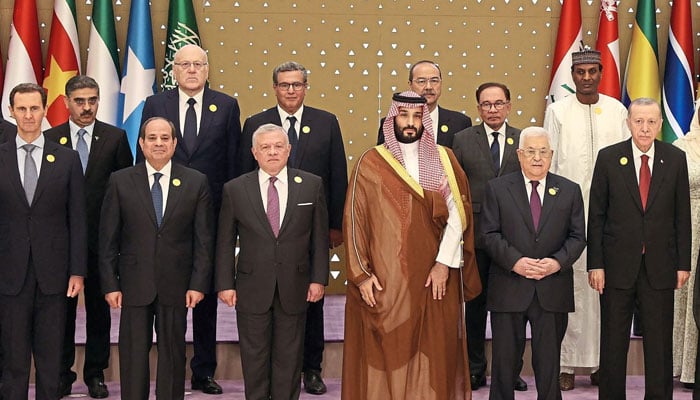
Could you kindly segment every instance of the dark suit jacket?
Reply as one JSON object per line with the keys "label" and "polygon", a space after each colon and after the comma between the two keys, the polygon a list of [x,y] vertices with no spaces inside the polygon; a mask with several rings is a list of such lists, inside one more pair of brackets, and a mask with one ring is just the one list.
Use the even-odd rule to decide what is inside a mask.
{"label": "dark suit jacket", "polygon": [[479,234],[481,211],[487,181],[497,177],[521,170],[516,151],[518,147],[520,130],[506,125],[505,135],[506,139],[500,168],[497,172],[492,159],[487,137],[483,122],[459,132],[455,135],[452,150],[467,176],[472,197],[472,206],[474,217],[476,239],[475,240],[476,248],[483,248],[482,238]]}
{"label": "dark suit jacket", "polygon": [[16,125],[15,125],[8,121],[0,118],[0,144],[4,143],[11,140],[15,138],[17,131]]}
{"label": "dark suit jacket", "polygon": [[[455,134],[473,125],[472,124],[471,118],[459,112],[443,108],[438,105],[438,126],[433,128],[436,136],[437,144],[452,148]],[[380,122],[377,144],[381,144],[384,143],[383,125],[386,118],[382,118]]]}
{"label": "dark suit jacket", "polygon": [[[535,231],[522,172],[515,172],[487,182],[481,225],[485,248],[492,259],[487,300],[487,309],[497,312],[524,312],[536,295],[543,309],[552,312],[574,312],[574,306],[572,265],[578,258],[586,245],[584,208],[580,186],[564,177],[549,173],[547,177],[539,228]],[[525,278],[512,271],[513,266],[522,257],[541,258],[552,257],[560,263],[561,270],[539,281]]]}
{"label": "dark suit jacket", "polygon": [[32,204],[28,204],[18,170],[16,141],[10,140],[0,146],[0,199],[2,203],[0,210],[0,259],[3,266],[0,270],[0,294],[12,296],[18,294],[24,284],[29,264],[30,252],[35,275],[41,290],[44,294],[66,293],[70,275],[86,276],[87,241],[84,188],[81,164],[77,152],[66,149],[46,139],[36,190]]}
{"label": "dark suit jacket", "polygon": [[210,287],[213,259],[215,221],[206,177],[198,171],[173,163],[167,201],[161,226],[157,226],[145,163],[141,163],[135,166],[115,172],[110,179],[102,208],[100,230],[100,277],[102,292],[107,293],[122,290],[124,306],[144,306],[150,304],[157,296],[160,303],[167,306],[184,306],[186,290],[192,290],[207,293]]}
{"label": "dark suit jacket", "polygon": [[628,289],[635,285],[641,264],[642,246],[645,245],[645,263],[650,285],[655,289],[672,289],[677,285],[677,270],[690,270],[691,232],[689,187],[686,158],[684,152],[671,144],[655,141],[655,152],[646,212],[642,208],[632,150],[633,140],[629,139],[603,149],[599,152],[594,171],[591,187],[588,225],[588,269],[605,269],[605,287]]}
{"label": "dark suit jacket", "polygon": [[[328,285],[328,221],[322,182],[318,177],[300,170],[287,168],[289,190],[285,214],[277,239],[273,234],[263,204],[257,169],[225,184],[217,241],[215,290],[237,289],[237,309],[242,312],[255,313],[265,312],[271,307],[276,286],[283,309],[289,314],[306,312],[307,307],[306,296],[310,282]],[[240,246],[240,252],[236,262],[235,253],[236,238]]]}
{"label": "dark suit jacket", "polygon": [[[328,217],[330,229],[342,229],[342,218],[347,187],[347,164],[341,132],[337,118],[334,114],[304,105],[304,109],[301,121],[298,147],[295,160],[289,167],[309,172],[322,178],[324,186],[325,198],[328,209]],[[257,164],[251,152],[252,144],[252,135],[259,126],[268,123],[282,125],[276,105],[275,106],[267,110],[250,117],[245,121],[241,141],[239,162],[240,160],[240,173],[251,172],[256,168]],[[305,133],[305,127],[310,129]]]}
{"label": "dark suit jacket", "polygon": [[[236,160],[241,129],[240,122],[240,111],[237,100],[223,93],[206,88],[204,88],[202,110],[196,148],[191,154],[187,151],[180,129],[180,124],[178,100],[179,90],[175,88],[154,95],[147,98],[142,112],[141,125],[149,118],[156,116],[163,117],[171,121],[176,126],[178,144],[172,161],[197,170],[205,174],[208,179],[215,212],[218,212],[221,196],[221,190],[224,183],[241,174],[236,169]],[[136,161],[141,163],[144,159],[140,148],[137,144]]]}
{"label": "dark suit jacket", "polygon": [[[87,212],[88,234],[88,249],[93,254],[97,254],[99,221],[100,212],[107,184],[111,173],[126,167],[133,165],[133,159],[125,131],[116,127],[99,121],[95,121],[87,167],[85,173],[85,189]],[[68,121],[44,132],[46,138],[73,150],[72,138]]]}

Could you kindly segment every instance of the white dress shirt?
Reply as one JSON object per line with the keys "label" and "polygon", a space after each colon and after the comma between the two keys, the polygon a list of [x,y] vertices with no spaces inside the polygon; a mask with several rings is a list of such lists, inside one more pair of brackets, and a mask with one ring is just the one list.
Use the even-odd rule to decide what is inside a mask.
{"label": "white dress shirt", "polygon": [[[540,180],[538,180],[539,184],[537,190],[540,200],[542,206],[545,194],[546,180],[546,176]],[[523,176],[527,193],[528,204],[531,198],[532,190],[532,186],[531,182],[534,180],[527,178],[523,173]]]}
{"label": "white dress shirt", "polygon": [[[277,180],[275,183],[275,188],[277,189],[280,209],[280,214],[279,218],[280,226],[281,227],[284,220],[287,204],[289,183],[288,185],[288,178],[287,167],[284,167],[276,176]],[[258,178],[264,210],[267,212],[267,193],[270,182],[269,179],[271,176],[260,168],[258,171]]]}
{"label": "white dress shirt", "polygon": [[637,183],[639,184],[639,176],[641,165],[641,155],[646,154],[649,158],[648,163],[650,171],[650,176],[653,176],[653,168],[655,152],[655,147],[653,142],[649,150],[645,153],[643,153],[632,141],[632,151],[633,155],[636,174]]}
{"label": "white dress shirt", "polygon": [[180,89],[178,87],[179,94],[178,98],[179,110],[180,132],[184,133],[186,114],[189,107],[188,101],[190,98],[194,98],[196,102],[193,106],[196,114],[197,122],[196,120],[197,132],[197,136],[199,133],[199,129],[201,121],[203,105],[203,89],[199,92],[193,96],[188,95]]}
{"label": "white dress shirt", "polygon": [[[42,134],[30,144],[37,146],[31,153],[31,157],[34,159],[37,170],[37,178],[40,176],[45,142],[45,136]],[[24,171],[26,152],[21,146],[29,143],[25,141],[18,135],[16,135],[17,157],[20,179],[24,186]]]}
{"label": "white dress shirt", "polygon": [[83,136],[87,146],[88,151],[88,155],[91,149],[93,131],[94,131],[95,122],[82,128],[69,119],[69,127],[70,131],[72,148],[77,151],[77,146],[78,140],[80,136],[77,132],[81,129],[84,129],[87,133]]}
{"label": "white dress shirt", "polygon": [[289,114],[285,111],[277,104],[277,109],[281,120],[283,129],[288,132],[290,126],[290,122],[287,118],[293,115],[296,119],[295,128],[298,140],[301,130],[301,121],[304,107],[302,103],[300,108],[293,114]]}
{"label": "white dress shirt", "polygon": [[154,182],[154,173],[159,172],[163,175],[159,180],[163,197],[163,207],[162,211],[165,216],[169,189],[169,185],[171,178],[172,161],[170,161],[159,171],[155,170],[149,163],[148,161],[145,161],[145,165],[147,170],[148,180],[148,188],[149,192],[150,192]]}

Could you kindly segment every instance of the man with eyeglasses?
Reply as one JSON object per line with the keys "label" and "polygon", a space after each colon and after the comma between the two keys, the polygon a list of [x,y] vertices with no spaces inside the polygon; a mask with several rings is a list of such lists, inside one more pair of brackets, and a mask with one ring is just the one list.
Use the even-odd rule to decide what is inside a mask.
{"label": "man with eyeglasses", "polygon": [[562,339],[566,330],[568,313],[574,311],[573,275],[572,266],[585,247],[585,223],[582,194],[579,185],[561,176],[549,172],[552,160],[552,152],[547,131],[540,127],[530,127],[521,131],[517,153],[521,170],[489,181],[486,185],[480,228],[484,247],[492,260],[486,306],[490,312],[493,338],[492,343],[492,378],[490,388],[490,400],[514,400],[514,385],[517,374],[513,366],[520,363],[522,343],[525,339],[526,323],[530,323],[532,334],[532,356],[538,399],[562,399],[558,382],[560,349]]}
{"label": "man with eyeglasses", "polygon": [[[454,138],[453,151],[463,169],[469,178],[469,184],[472,195],[472,208],[475,226],[475,246],[476,258],[483,289],[479,296],[467,302],[465,316],[468,340],[471,385],[474,391],[486,384],[486,372],[487,362],[485,352],[485,341],[487,316],[486,303],[489,271],[491,260],[484,248],[482,239],[478,232],[486,182],[494,178],[520,170],[516,151],[519,139],[520,130],[507,124],[506,119],[511,109],[510,91],[505,84],[494,82],[485,82],[476,89],[477,110],[483,123],[457,133]],[[527,390],[527,384],[519,375],[516,379],[514,389],[520,391]],[[514,373],[519,374],[522,368],[522,355],[525,345],[523,340]]]}
{"label": "man with eyeglasses", "polygon": [[[553,103],[546,110],[543,127],[551,134],[553,152],[552,171],[578,183],[581,187],[587,214],[591,181],[596,157],[600,149],[629,137],[629,131],[625,124],[627,110],[619,101],[598,92],[598,87],[603,73],[600,58],[600,52],[586,49],[572,54],[571,74],[575,85],[575,93]],[[587,285],[586,257],[585,252],[574,265],[574,290],[576,301],[576,311],[569,316],[569,328],[562,344],[560,386],[563,391],[572,390],[575,385],[574,368],[587,368],[590,372],[591,383],[597,386],[599,379],[598,369],[599,363],[600,321],[599,295]]]}
{"label": "man with eyeglasses", "polygon": [[[174,122],[176,128],[177,144],[173,161],[197,170],[205,174],[209,182],[213,206],[217,217],[219,211],[223,184],[242,173],[236,169],[236,160],[241,129],[240,124],[240,110],[237,100],[222,92],[213,90],[206,86],[209,72],[208,56],[205,50],[196,45],[185,45],[175,53],[173,72],[178,87],[150,96],[145,103],[141,120],[142,124],[151,117],[158,116]],[[194,355],[190,363],[192,374],[192,390],[200,390],[207,394],[217,395],[223,392],[221,386],[213,379],[217,364],[216,355],[217,296],[213,292],[213,280],[211,290],[192,312]],[[141,150],[137,145],[137,162],[143,162]]]}
{"label": "man with eyeglasses", "polygon": [[[456,133],[470,127],[472,124],[470,117],[459,112],[443,108],[438,105],[438,101],[441,95],[442,83],[441,71],[438,65],[432,61],[428,60],[421,60],[412,65],[409,70],[408,84],[409,90],[418,94],[426,98],[428,108],[435,133],[435,139],[437,144],[452,148],[454,137]],[[382,118],[379,129],[377,145],[384,143],[384,133],[382,128],[384,124],[384,119]]]}
{"label": "man with eyeglasses", "polygon": [[[304,66],[294,61],[289,61],[275,67],[272,74],[273,88],[277,101],[276,106],[248,118],[244,124],[239,155],[240,173],[252,172],[258,165],[251,152],[252,144],[252,135],[257,128],[268,123],[282,126],[288,135],[291,148],[288,163],[289,167],[309,172],[321,177],[323,181],[329,224],[329,247],[334,248],[343,244],[342,229],[342,218],[347,186],[347,164],[341,131],[336,115],[332,113],[305,105],[304,101],[308,85],[308,72]],[[324,349],[323,298],[317,302],[309,304],[306,322],[303,369],[305,391],[311,394],[323,394],[328,390],[321,376],[321,365]]]}
{"label": "man with eyeglasses", "polygon": [[[88,271],[85,283],[86,340],[85,347],[85,360],[83,368],[83,379],[92,398],[108,398],[109,392],[104,382],[103,370],[109,367],[111,318],[109,308],[100,289],[98,273],[98,243],[100,212],[108,180],[112,172],[133,165],[133,158],[125,131],[96,119],[99,103],[99,86],[93,78],[83,75],[77,75],[68,80],[65,86],[65,105],[69,112],[69,120],[44,132],[46,138],[56,143],[77,151],[80,157],[85,180],[85,191],[88,228]],[[60,393],[63,397],[71,394],[73,382],[77,380],[77,374],[71,370],[75,360],[75,340],[77,297],[67,299],[67,311],[61,370]]]}

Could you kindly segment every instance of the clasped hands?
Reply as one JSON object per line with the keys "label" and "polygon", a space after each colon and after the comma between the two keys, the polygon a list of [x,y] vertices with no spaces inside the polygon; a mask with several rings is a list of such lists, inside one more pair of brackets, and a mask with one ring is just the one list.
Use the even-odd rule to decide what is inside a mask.
{"label": "clasped hands", "polygon": [[513,266],[512,271],[528,279],[540,280],[559,271],[561,267],[559,263],[556,259],[547,257],[547,258],[536,259],[527,257],[521,257]]}

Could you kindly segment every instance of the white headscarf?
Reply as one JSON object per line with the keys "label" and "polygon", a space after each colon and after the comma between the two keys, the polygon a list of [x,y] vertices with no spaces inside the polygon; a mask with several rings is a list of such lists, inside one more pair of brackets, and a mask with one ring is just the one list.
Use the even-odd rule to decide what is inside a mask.
{"label": "white headscarf", "polygon": [[700,101],[697,101],[695,107],[696,111],[692,119],[688,133],[683,137],[677,139],[673,144],[685,151],[688,158],[696,162],[700,162],[700,121],[698,120],[699,116]]}

